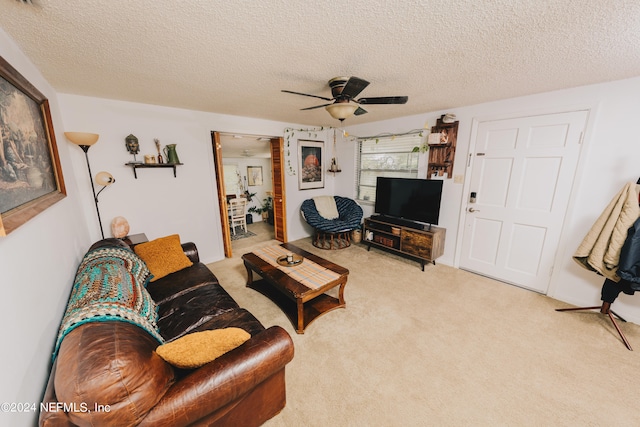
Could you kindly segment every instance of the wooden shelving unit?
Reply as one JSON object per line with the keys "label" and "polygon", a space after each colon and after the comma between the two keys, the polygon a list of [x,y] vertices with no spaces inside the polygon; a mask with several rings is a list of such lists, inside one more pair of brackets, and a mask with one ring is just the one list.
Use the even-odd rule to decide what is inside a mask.
{"label": "wooden shelving unit", "polygon": [[444,248],[446,229],[439,227],[432,226],[429,230],[419,230],[404,226],[394,224],[380,220],[370,218],[366,218],[364,222],[364,241],[368,246],[368,251],[372,246],[395,252],[416,259],[421,263],[422,271],[424,271],[425,262],[430,262],[435,264],[435,260],[444,253]]}
{"label": "wooden shelving unit", "polygon": [[441,180],[445,172],[448,179],[452,178],[457,140],[458,125],[458,121],[451,123],[444,123],[441,116],[437,121],[436,125],[431,128],[431,134],[440,133],[441,135],[440,140],[443,142],[439,144],[429,144],[429,157],[427,175],[427,179],[439,179],[432,176],[437,173]]}

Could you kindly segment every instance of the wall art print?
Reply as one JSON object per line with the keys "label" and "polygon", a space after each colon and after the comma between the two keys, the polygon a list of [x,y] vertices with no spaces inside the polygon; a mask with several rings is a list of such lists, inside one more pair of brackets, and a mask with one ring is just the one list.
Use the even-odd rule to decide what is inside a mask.
{"label": "wall art print", "polygon": [[260,166],[247,166],[248,186],[263,186],[263,180],[262,167]]}
{"label": "wall art print", "polygon": [[299,190],[324,188],[324,175],[323,171],[324,157],[324,141],[298,140],[299,182]]}
{"label": "wall art print", "polygon": [[66,192],[59,159],[48,101],[43,95],[4,59],[0,56],[0,236],[6,235],[66,196]]}

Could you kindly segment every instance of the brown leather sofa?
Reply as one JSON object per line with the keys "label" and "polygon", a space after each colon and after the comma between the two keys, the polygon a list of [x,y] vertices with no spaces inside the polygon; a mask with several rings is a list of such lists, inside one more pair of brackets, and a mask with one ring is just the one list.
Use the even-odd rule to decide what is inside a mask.
{"label": "brown leather sofa", "polygon": [[[71,426],[75,425],[108,426],[186,426],[190,425],[223,426],[257,426],[279,413],[285,407],[285,366],[293,357],[293,343],[288,333],[278,325],[266,329],[250,312],[241,308],[221,286],[210,270],[200,262],[196,246],[190,242],[181,246],[194,265],[150,283],[147,289],[158,306],[158,331],[167,342],[191,332],[232,327],[243,328],[252,337],[240,346],[199,368],[191,370],[178,369],[167,363],[154,352],[159,343],[142,328],[126,322],[112,321],[87,323],[77,327],[65,336],[53,365],[43,399],[46,410],[40,413],[41,426]],[[114,244],[126,247],[125,243],[117,239],[105,239],[94,244],[91,249]]]}

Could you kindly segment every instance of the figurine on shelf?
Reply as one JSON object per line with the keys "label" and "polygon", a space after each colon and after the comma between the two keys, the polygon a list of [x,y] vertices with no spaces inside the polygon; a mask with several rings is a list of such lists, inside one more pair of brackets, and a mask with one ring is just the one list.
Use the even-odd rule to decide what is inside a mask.
{"label": "figurine on shelf", "polygon": [[132,133],[125,138],[125,143],[126,147],[130,154],[133,154],[135,160],[131,163],[141,163],[136,160],[136,156],[139,152],[139,142],[137,138]]}
{"label": "figurine on shelf", "polygon": [[161,148],[160,143],[158,138],[156,138],[154,139],[154,143],[155,143],[158,155],[157,156],[157,163],[159,164],[163,164],[164,162],[163,158],[161,154]]}
{"label": "figurine on shelf", "polygon": [[331,162],[329,172],[341,172],[341,171],[337,163],[337,159],[335,157],[331,159]]}

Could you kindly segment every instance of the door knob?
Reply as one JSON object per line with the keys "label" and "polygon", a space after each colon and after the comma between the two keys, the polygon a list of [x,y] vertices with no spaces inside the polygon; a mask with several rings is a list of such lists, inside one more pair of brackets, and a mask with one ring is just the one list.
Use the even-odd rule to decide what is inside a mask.
{"label": "door knob", "polygon": [[479,212],[479,210],[472,208],[474,207],[469,207],[471,208],[468,208],[468,212]]}

